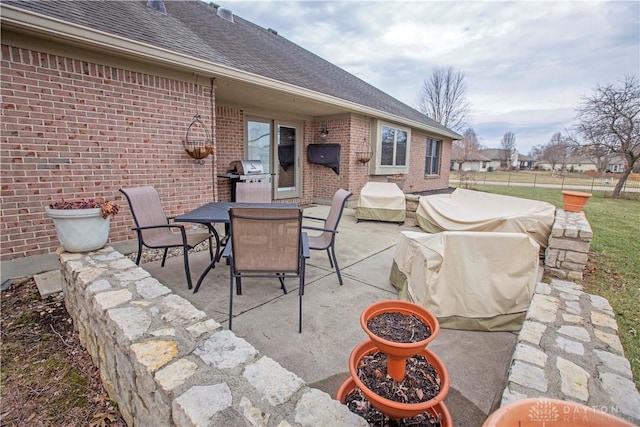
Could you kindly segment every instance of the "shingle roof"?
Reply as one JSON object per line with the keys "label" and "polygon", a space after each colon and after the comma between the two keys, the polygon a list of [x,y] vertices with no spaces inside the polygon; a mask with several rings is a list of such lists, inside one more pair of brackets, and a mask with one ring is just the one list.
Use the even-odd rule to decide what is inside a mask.
{"label": "shingle roof", "polygon": [[480,153],[492,160],[498,160],[503,158],[503,150],[499,149],[482,149],[481,148]]}
{"label": "shingle roof", "polygon": [[218,16],[216,8],[201,1],[165,1],[167,15],[162,14],[146,6],[146,1],[91,1],[83,0],[61,1],[3,1],[3,5],[8,5],[147,44],[286,83],[368,107],[412,121],[422,123],[451,135],[453,132],[414,109],[342,69],[282,37],[237,16],[230,22]]}
{"label": "shingle roof", "polygon": [[[484,155],[480,152],[479,151],[474,153],[473,153],[468,156],[464,160],[465,162],[482,161],[491,161],[491,158],[489,158]],[[458,161],[463,159],[459,159],[455,153],[452,153],[451,157],[451,161]]]}

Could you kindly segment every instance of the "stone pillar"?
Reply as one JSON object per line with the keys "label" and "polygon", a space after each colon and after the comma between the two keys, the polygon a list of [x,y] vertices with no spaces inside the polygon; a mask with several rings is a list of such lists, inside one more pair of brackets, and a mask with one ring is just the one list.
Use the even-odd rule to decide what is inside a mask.
{"label": "stone pillar", "polygon": [[406,203],[407,217],[415,217],[417,209],[418,208],[420,195],[412,194],[405,194]]}
{"label": "stone pillar", "polygon": [[552,277],[574,281],[581,281],[583,277],[583,272],[587,262],[590,245],[593,235],[591,228],[583,212],[569,212],[561,209],[557,209],[554,223],[545,253],[545,272]]}

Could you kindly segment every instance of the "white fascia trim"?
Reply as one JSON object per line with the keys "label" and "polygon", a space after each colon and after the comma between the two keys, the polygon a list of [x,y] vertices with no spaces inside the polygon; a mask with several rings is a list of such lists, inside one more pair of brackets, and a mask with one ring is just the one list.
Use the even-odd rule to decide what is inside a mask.
{"label": "white fascia trim", "polygon": [[212,77],[221,76],[292,94],[298,96],[371,116],[406,124],[412,127],[455,139],[459,139],[461,135],[443,131],[429,125],[338,98],[255,74],[203,60],[197,58],[132,40],[36,13],[31,12],[0,3],[0,14],[2,25],[11,28],[30,30],[31,34],[36,34],[68,40],[79,45],[102,49],[115,53],[183,69],[208,74]]}

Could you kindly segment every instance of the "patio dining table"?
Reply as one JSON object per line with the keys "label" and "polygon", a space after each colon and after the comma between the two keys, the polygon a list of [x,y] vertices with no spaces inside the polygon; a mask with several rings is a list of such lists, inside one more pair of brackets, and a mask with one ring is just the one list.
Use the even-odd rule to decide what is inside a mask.
{"label": "patio dining table", "polygon": [[[229,238],[229,224],[230,220],[229,213],[230,209],[236,207],[279,207],[286,208],[297,207],[297,204],[291,203],[257,203],[235,202],[209,202],[199,207],[174,218],[174,222],[183,222],[198,223],[206,226],[213,235],[216,241],[216,253],[210,263],[200,276],[195,287],[193,292],[197,293],[202,282],[211,269],[215,268],[215,264],[220,260],[222,250]],[[225,231],[226,235],[221,238],[218,232],[215,228],[215,224],[225,224]]]}

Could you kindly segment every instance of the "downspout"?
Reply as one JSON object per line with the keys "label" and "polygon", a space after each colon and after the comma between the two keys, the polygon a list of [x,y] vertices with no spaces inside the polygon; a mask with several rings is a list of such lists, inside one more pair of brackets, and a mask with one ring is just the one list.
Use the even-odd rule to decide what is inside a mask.
{"label": "downspout", "polygon": [[215,78],[211,78],[210,103],[211,125],[211,131],[213,146],[214,148],[212,158],[212,200],[217,201],[217,189],[216,164],[217,144],[215,120],[214,90],[215,88]]}

